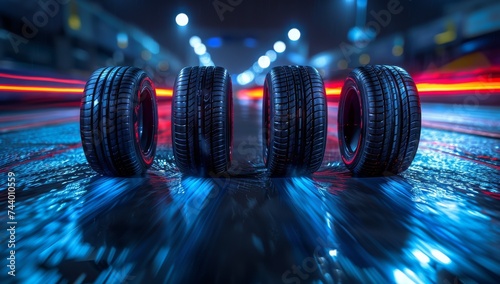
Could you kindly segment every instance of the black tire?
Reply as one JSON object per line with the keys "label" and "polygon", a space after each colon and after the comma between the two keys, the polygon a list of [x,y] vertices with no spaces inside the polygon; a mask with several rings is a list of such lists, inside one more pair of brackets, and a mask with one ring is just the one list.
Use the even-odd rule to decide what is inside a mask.
{"label": "black tire", "polygon": [[209,67],[187,67],[182,69],[176,80],[173,91],[172,114],[172,142],[175,161],[180,171],[185,175],[204,176],[216,176],[227,171],[230,165],[231,159],[233,125],[232,86],[230,75],[227,70],[221,67],[207,66]]}
{"label": "black tire", "polygon": [[267,75],[264,85],[263,114],[263,150],[264,162],[271,176],[299,175],[308,175],[318,170],[323,160],[327,137],[327,104],[323,80],[316,69],[306,66],[282,66],[273,68]]}
{"label": "black tire", "polygon": [[80,127],[83,150],[90,165],[96,172],[109,176],[130,176],[142,174],[152,165],[156,151],[158,120],[156,95],[154,85],[145,72],[138,68],[130,67],[107,67],[95,71],[87,82],[85,87],[80,110]]}
{"label": "black tire", "polygon": [[340,152],[344,163],[349,170],[358,175],[373,176],[399,173],[406,170],[414,159],[418,146],[421,128],[421,111],[419,97],[414,81],[406,71],[399,67],[378,65],[376,66],[367,66],[354,69],[347,78],[342,89],[338,111],[338,132]]}

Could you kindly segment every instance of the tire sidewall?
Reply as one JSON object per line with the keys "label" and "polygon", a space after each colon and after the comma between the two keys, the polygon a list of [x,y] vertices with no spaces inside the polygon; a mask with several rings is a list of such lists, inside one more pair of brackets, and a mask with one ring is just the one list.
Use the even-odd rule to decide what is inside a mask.
{"label": "tire sidewall", "polygon": [[[130,119],[132,130],[135,151],[137,158],[146,169],[151,166],[155,157],[158,132],[158,117],[156,93],[154,85],[150,78],[143,72],[141,72],[137,81],[139,83],[135,85],[133,92],[134,96]],[[141,98],[141,94],[145,91],[150,92],[151,96],[153,116],[153,125],[143,125],[143,127],[152,127],[152,140],[149,152],[144,153],[141,144],[138,126],[138,122],[133,119],[137,116],[137,110],[139,109],[141,102],[146,98]]]}
{"label": "tire sidewall", "polygon": [[226,134],[226,138],[228,146],[226,148],[227,166],[226,170],[231,166],[234,136],[234,117],[233,102],[232,83],[231,78],[227,71],[225,71],[226,83],[226,118],[227,116],[226,123],[226,128],[225,130]]}
{"label": "tire sidewall", "polygon": [[265,166],[267,167],[271,164],[270,157],[273,157],[273,148],[274,148],[272,144],[274,140],[274,106],[273,101],[274,99],[273,92],[274,94],[271,71],[267,76],[264,84],[263,95],[263,120],[262,132],[263,154],[263,158]]}
{"label": "tire sidewall", "polygon": [[[359,84],[359,81],[354,74],[351,74],[345,81],[343,86],[339,103],[338,114],[338,129],[339,147],[342,159],[346,166],[351,170],[355,169],[360,159],[365,144],[366,130],[368,112],[366,112],[367,108],[367,102],[364,96],[366,92],[363,88],[364,84]],[[360,135],[357,146],[355,151],[350,151],[346,145],[344,129],[344,113],[346,111],[346,103],[347,97],[351,92],[352,90],[358,98],[361,118],[360,121]]]}

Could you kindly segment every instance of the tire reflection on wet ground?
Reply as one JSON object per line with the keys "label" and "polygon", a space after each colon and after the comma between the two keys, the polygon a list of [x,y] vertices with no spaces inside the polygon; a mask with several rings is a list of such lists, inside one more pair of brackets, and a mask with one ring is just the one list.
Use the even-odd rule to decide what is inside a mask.
{"label": "tire reflection on wet ground", "polygon": [[[17,176],[16,210],[18,225],[17,282],[75,283],[109,282],[137,283],[397,283],[495,283],[500,277],[500,248],[499,139],[487,134],[497,134],[498,110],[484,117],[492,126],[474,134],[469,131],[474,125],[455,124],[449,131],[449,121],[440,121],[439,116],[445,106],[434,105],[424,106],[424,121],[427,113],[433,124],[423,129],[419,151],[410,169],[401,175],[372,178],[353,177],[342,165],[337,149],[336,126],[336,109],[333,104],[329,112],[329,138],[324,162],[320,171],[309,177],[267,178],[262,163],[260,141],[260,111],[258,103],[235,106],[235,140],[230,174],[211,178],[183,177],[176,171],[171,151],[168,120],[170,105],[160,105],[160,146],[155,164],[145,177],[115,178],[98,176],[88,166],[79,144],[78,123],[73,121],[6,131],[0,135],[2,143],[2,172],[13,171]],[[3,284],[13,280],[5,272],[0,277]],[[0,194],[0,200],[4,205],[7,195],[4,189]],[[1,214],[0,221],[6,224],[6,214]],[[467,114],[455,113],[459,119]]]}

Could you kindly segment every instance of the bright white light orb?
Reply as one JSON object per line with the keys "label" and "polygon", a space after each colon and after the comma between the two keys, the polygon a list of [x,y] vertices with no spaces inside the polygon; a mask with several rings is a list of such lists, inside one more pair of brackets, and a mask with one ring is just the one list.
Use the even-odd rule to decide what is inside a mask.
{"label": "bright white light orb", "polygon": [[277,41],[274,45],[273,47],[276,52],[279,53],[283,53],[286,49],[286,45],[285,43],[281,41]]}
{"label": "bright white light orb", "polygon": [[254,73],[249,70],[246,71],[242,73],[237,76],[237,80],[238,84],[242,85],[246,85],[253,81],[255,77]]}
{"label": "bright white light orb", "polygon": [[200,43],[201,45],[201,41],[200,37],[196,36],[192,36],[189,41],[189,44],[192,46],[190,47],[196,48]]}
{"label": "bright white light orb", "polygon": [[300,31],[298,29],[294,28],[293,28],[288,32],[288,36],[291,41],[296,41],[300,39],[301,35]]}
{"label": "bright white light orb", "polygon": [[179,13],[175,18],[177,25],[182,26],[186,26],[188,24],[189,20],[188,16],[184,13]]}
{"label": "bright white light orb", "polygon": [[200,56],[206,53],[206,49],[207,50],[205,45],[201,43],[197,46],[196,46],[194,50],[196,54]]}
{"label": "bright white light orb", "polygon": [[261,56],[258,60],[258,63],[260,67],[264,69],[269,67],[271,62],[271,61],[269,57],[264,55],[265,56]]}

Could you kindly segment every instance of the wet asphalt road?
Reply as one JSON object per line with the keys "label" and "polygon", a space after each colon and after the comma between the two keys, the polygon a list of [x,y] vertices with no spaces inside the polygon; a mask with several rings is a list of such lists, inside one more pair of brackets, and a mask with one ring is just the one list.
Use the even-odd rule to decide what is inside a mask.
{"label": "wet asphalt road", "polygon": [[160,103],[160,127],[159,146],[154,166],[143,178],[110,178],[97,175],[87,165],[80,143],[77,107],[53,106],[23,110],[1,106],[0,128],[2,187],[0,193],[0,226],[7,229],[7,172],[14,172],[16,181],[15,210],[16,277],[9,276],[7,264],[9,231],[2,229],[0,233],[2,259],[0,283],[279,283],[500,283],[500,107],[423,104],[423,128],[418,153],[410,169],[401,175],[376,178],[355,178],[345,169],[339,156],[336,133],[336,105],[332,103],[329,110],[329,138],[323,166],[320,171],[310,177],[270,179],[265,176],[261,155],[259,102],[246,101],[235,104],[235,138],[231,174],[213,178],[182,177],[177,171],[173,162],[170,138],[170,103]]}

